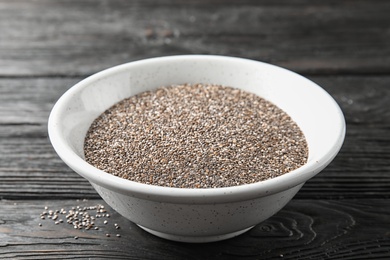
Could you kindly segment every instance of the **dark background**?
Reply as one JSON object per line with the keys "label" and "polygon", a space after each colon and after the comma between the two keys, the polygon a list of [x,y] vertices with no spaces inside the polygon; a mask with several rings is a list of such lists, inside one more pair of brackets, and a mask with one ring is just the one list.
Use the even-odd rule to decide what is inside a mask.
{"label": "dark background", "polygon": [[[383,0],[373,1],[289,1],[155,0],[126,1],[122,0],[33,0],[0,1],[0,258],[20,259],[67,258],[148,259],[354,259],[390,259],[390,45],[390,1]],[[47,120],[51,109],[58,98],[75,83],[100,70],[123,63],[146,58],[177,54],[212,54],[242,57],[268,62],[297,72],[316,82],[331,94],[342,108],[347,122],[347,132],[345,142],[338,156],[324,171],[308,182],[296,196],[282,211],[243,235],[226,241],[207,244],[181,244],[160,239],[143,231],[108,208],[111,214],[110,223],[119,223],[121,237],[106,237],[105,233],[119,232],[111,224],[98,231],[77,230],[66,224],[55,225],[53,221],[39,219],[45,205],[53,209],[69,208],[78,205],[94,205],[103,202],[88,182],[69,169],[57,156],[51,146],[47,134]]]}

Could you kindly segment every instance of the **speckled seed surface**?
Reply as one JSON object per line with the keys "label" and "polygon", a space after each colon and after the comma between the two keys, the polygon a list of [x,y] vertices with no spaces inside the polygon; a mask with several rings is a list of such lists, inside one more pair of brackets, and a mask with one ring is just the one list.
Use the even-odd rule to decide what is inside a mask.
{"label": "speckled seed surface", "polygon": [[86,161],[99,169],[119,177],[142,183],[161,186],[184,188],[210,188],[227,187],[253,183],[273,178],[293,170],[305,164],[308,157],[308,149],[305,137],[295,122],[283,111],[273,104],[254,94],[230,87],[206,84],[186,84],[159,88],[158,90],[144,92],[121,101],[110,108],[102,114],[92,123],[85,140],[84,149]]}

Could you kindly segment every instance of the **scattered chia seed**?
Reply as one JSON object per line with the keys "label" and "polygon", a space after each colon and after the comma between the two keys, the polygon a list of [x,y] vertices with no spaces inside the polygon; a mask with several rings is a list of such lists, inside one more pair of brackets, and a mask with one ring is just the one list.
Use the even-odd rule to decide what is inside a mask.
{"label": "scattered chia seed", "polygon": [[[74,207],[67,211],[63,209],[59,210],[48,210],[48,206],[45,206],[45,210],[40,215],[40,219],[45,220],[45,216],[51,217],[51,221],[52,220],[56,226],[65,222],[62,219],[56,220],[58,218],[58,214],[66,214],[66,223],[73,226],[74,229],[83,229],[87,231],[91,229],[95,230],[99,230],[99,227],[95,225],[95,221],[96,217],[101,210],[107,211],[103,205],[98,204],[98,205],[86,207],[82,207],[78,206]],[[109,222],[106,220],[100,220],[101,227],[103,223],[105,225]],[[37,224],[42,228],[42,223]],[[75,236],[74,239],[78,239],[78,236]],[[95,211],[95,216],[91,215]],[[116,228],[119,225],[115,224]]]}
{"label": "scattered chia seed", "polygon": [[162,87],[153,91],[147,91],[123,100],[107,110],[93,122],[87,134],[84,145],[85,158],[88,163],[102,170],[119,177],[133,181],[153,185],[182,188],[214,188],[235,186],[263,181],[289,172],[305,164],[308,157],[308,149],[305,137],[295,122],[282,110],[268,101],[254,94],[237,89],[218,85],[196,84],[185,84],[176,86]]}

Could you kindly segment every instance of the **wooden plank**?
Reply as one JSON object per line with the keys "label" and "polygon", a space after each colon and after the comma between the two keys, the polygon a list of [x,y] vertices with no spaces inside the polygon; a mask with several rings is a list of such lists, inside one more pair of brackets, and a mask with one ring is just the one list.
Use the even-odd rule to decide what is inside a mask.
{"label": "wooden plank", "polygon": [[[58,157],[51,146],[47,136],[47,119],[54,103],[69,87],[82,78],[27,78],[23,79],[3,78],[0,82],[0,198],[15,199],[41,198],[45,199],[74,198],[99,198],[89,183],[70,170]],[[337,101],[341,105],[347,121],[347,134],[344,146],[332,164],[316,177],[306,183],[296,198],[300,199],[349,198],[390,198],[390,179],[389,175],[390,167],[388,163],[390,156],[390,138],[388,131],[390,124],[390,110],[387,104],[390,100],[390,77],[335,76],[329,77],[313,76],[309,77],[324,87]]]}
{"label": "wooden plank", "polygon": [[[241,236],[226,241],[204,244],[190,244],[173,242],[161,239],[147,233],[116,213],[101,200],[81,201],[70,200],[52,201],[0,201],[0,259],[66,259],[73,258],[112,259],[254,259],[372,259],[388,259],[390,255],[390,237],[387,228],[390,224],[388,200],[363,200],[324,201],[320,200],[296,200],[291,202],[277,214]],[[110,215],[109,218],[102,217],[95,221],[100,230],[73,229],[73,225],[66,223],[65,215],[58,215],[65,221],[56,225],[54,221],[47,218],[43,221],[40,216],[46,206],[53,210],[70,210],[72,206],[88,207],[103,204]],[[121,229],[116,229],[114,224],[118,224]],[[96,211],[89,211],[92,216]],[[105,219],[108,224],[102,224]]]}
{"label": "wooden plank", "polygon": [[109,1],[70,0],[62,1],[38,0],[34,1],[22,0],[14,1],[0,0],[0,76],[88,75],[105,68],[122,63],[149,57],[182,54],[214,54],[244,57],[266,61],[292,69],[302,73],[327,74],[331,73],[372,74],[388,74],[390,70],[390,36],[388,32],[390,1],[350,0],[334,1],[263,1],[248,0],[244,1],[199,0],[195,1],[167,0],[127,1],[123,0]]}

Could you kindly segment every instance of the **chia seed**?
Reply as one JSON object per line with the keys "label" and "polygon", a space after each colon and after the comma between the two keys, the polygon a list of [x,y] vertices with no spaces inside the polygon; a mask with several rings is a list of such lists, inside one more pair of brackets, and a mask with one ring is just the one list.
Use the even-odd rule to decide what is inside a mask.
{"label": "chia seed", "polygon": [[[78,206],[74,207],[67,211],[63,209],[54,211],[50,210],[51,211],[45,211],[49,208],[45,205],[45,210],[40,214],[41,220],[45,215],[56,214],[63,214],[67,213],[66,218],[66,223],[73,226],[74,229],[79,229],[79,230],[83,229],[87,231],[92,229],[99,230],[99,226],[95,226],[95,221],[94,223],[95,217],[89,214],[96,209],[96,213],[103,209],[106,213],[107,211],[103,205],[98,204],[98,205],[87,207],[82,207]],[[52,220],[56,226],[65,222],[61,218],[57,222],[53,216]],[[105,225],[109,222],[106,220],[102,220],[104,225]],[[37,224],[42,228],[42,223]],[[74,239],[78,239],[77,235]],[[118,226],[117,224],[114,225]],[[53,215],[58,216],[59,215]],[[42,219],[45,220],[45,218]]]}
{"label": "chia seed", "polygon": [[306,139],[297,124],[282,110],[270,102],[254,94],[230,87],[207,84],[186,84],[159,88],[153,91],[147,91],[125,99],[108,109],[93,122],[86,136],[84,146],[85,160],[92,165],[108,173],[133,181],[152,185],[182,188],[214,188],[235,186],[259,182],[282,175],[300,167],[307,162],[308,150]]}

